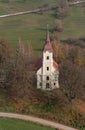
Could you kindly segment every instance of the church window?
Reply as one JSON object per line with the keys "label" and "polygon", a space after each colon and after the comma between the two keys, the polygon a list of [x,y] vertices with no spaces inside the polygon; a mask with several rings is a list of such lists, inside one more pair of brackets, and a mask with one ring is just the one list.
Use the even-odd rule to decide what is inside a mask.
{"label": "church window", "polygon": [[49,76],[47,76],[46,79],[49,80]]}
{"label": "church window", "polygon": [[55,82],[54,85],[56,85]]}
{"label": "church window", "polygon": [[46,88],[49,88],[50,86],[50,84],[48,83],[46,83]]}
{"label": "church window", "polygon": [[47,67],[47,70],[49,70],[49,67]]}
{"label": "church window", "polygon": [[49,56],[47,56],[47,61],[49,58]]}

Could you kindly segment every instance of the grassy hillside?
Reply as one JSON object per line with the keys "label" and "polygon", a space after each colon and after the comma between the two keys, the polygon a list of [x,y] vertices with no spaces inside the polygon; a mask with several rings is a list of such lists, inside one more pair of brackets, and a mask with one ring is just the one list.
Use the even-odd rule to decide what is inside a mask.
{"label": "grassy hillside", "polygon": [[51,128],[38,125],[28,122],[22,121],[23,120],[10,119],[4,118],[0,118],[0,130],[54,130]]}
{"label": "grassy hillside", "polygon": [[69,16],[65,19],[63,20],[63,24],[64,30],[60,35],[63,39],[70,38],[74,38],[85,37],[85,16],[84,18],[85,14],[85,7],[77,7],[73,6],[75,7],[70,7],[69,14]]}
{"label": "grassy hillside", "polygon": [[9,0],[0,0],[0,14],[12,13],[15,12],[20,11],[24,11],[34,9],[41,7],[46,4],[50,6],[51,5],[55,5],[56,4],[58,0],[41,0],[43,1],[39,0],[30,0],[32,1],[28,0],[10,0],[10,2],[6,2]]}
{"label": "grassy hillside", "polygon": [[0,89],[0,111],[9,111],[14,112],[15,110],[13,103],[12,103],[8,97],[7,91]]}
{"label": "grassy hillside", "polygon": [[[0,37],[4,37],[7,38],[10,42],[12,46],[16,46],[14,45],[18,42],[18,38],[21,37],[24,43],[28,43],[32,44],[33,47],[35,52],[38,54],[41,52],[42,47],[44,43],[46,30],[46,24],[49,23],[49,28],[52,28],[56,19],[56,11],[48,11],[41,15],[39,14],[30,14],[18,16],[4,18],[0,18]],[[60,32],[58,36],[60,39],[73,38],[84,37],[85,35],[85,8],[77,6],[78,7],[70,7],[69,14],[70,15],[63,20],[63,26],[64,30],[61,34]],[[58,0],[46,0],[48,1],[42,0],[44,1],[38,0],[35,3],[35,0],[23,2],[24,1],[20,2],[20,0],[16,0],[16,1],[13,0],[9,2],[0,2],[0,14],[4,14],[11,13],[19,11],[23,11],[33,9],[40,7],[41,7],[46,4],[51,5],[57,4]]]}
{"label": "grassy hillside", "polygon": [[[62,98],[61,94],[57,99],[56,97],[56,103],[55,105],[46,103],[46,101],[44,102],[42,101],[47,99],[45,99],[46,96],[44,92],[40,91],[37,90],[33,91],[32,97],[29,97],[26,101],[26,99],[15,98],[13,97],[9,97],[6,91],[0,89],[0,111],[18,113],[33,115],[39,117],[43,118],[64,124],[69,126],[76,127],[81,126],[81,125],[85,123],[82,122],[85,122],[85,105],[83,101],[79,100],[74,100],[72,104],[67,104],[67,101],[65,101],[65,98],[61,99]],[[10,119],[0,118],[0,126],[1,130],[4,130],[6,127],[6,130],[11,130],[12,127],[12,130],[24,130],[22,129],[27,130],[29,127],[29,130],[34,130],[34,127],[38,130],[38,129],[43,130],[52,130],[51,128],[38,126],[34,124],[22,121],[17,121],[13,119]],[[85,127],[82,126],[83,127],[79,130],[85,130]],[[58,93],[58,95],[60,94],[58,90],[56,92],[56,96]],[[43,98],[42,99],[42,94],[43,94]],[[37,95],[36,97],[35,99],[35,95]],[[30,92],[32,91],[30,90],[29,90]],[[41,98],[41,101],[38,100],[40,100]],[[55,102],[54,100],[53,102]],[[77,126],[76,125],[77,122]]]}
{"label": "grassy hillside", "polygon": [[17,43],[19,37],[21,37],[23,41],[27,42],[31,42],[29,43],[32,44],[33,48],[36,49],[41,49],[43,44],[44,44],[44,41],[46,32],[45,27],[46,29],[46,25],[48,22],[51,26],[55,18],[53,17],[53,13],[55,12],[47,12],[49,13],[45,13],[44,15],[33,14],[14,17],[6,18],[0,20],[0,36],[3,37],[7,38],[11,43],[12,45],[16,45],[14,44]]}

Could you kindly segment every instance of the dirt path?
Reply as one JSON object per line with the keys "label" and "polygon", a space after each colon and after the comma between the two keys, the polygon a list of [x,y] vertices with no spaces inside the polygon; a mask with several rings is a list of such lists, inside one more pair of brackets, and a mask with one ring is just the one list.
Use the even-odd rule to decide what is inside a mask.
{"label": "dirt path", "polygon": [[20,12],[13,13],[4,15],[0,15],[0,18],[3,18],[8,17],[21,15],[33,13],[40,13],[41,11],[41,13],[46,11],[56,9],[57,8],[57,4],[56,6],[49,7],[45,7],[32,10],[31,10]]}
{"label": "dirt path", "polygon": [[85,3],[85,0],[76,0],[78,1],[70,2],[69,1],[69,5],[75,5],[83,3]]}
{"label": "dirt path", "polygon": [[0,112],[0,117],[4,117],[11,118],[19,119],[23,120],[28,121],[42,125],[51,127],[56,129],[63,130],[76,130],[78,129],[71,128],[58,123],[57,123],[43,119],[31,116],[24,115],[18,114],[8,113]]}

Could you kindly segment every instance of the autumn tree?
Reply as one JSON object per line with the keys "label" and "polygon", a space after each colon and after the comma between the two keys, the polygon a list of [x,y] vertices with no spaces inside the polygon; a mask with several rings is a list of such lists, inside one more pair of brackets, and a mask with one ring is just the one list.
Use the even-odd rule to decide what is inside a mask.
{"label": "autumn tree", "polygon": [[53,50],[53,54],[55,61],[59,62],[59,63],[64,61],[65,59],[65,57],[62,46],[55,38],[52,43]]}
{"label": "autumn tree", "polygon": [[11,52],[12,50],[9,43],[6,39],[2,38],[0,38],[0,87],[5,87],[6,83],[5,85],[6,81],[6,77],[8,70],[10,62],[11,56],[12,58],[12,53]]}
{"label": "autumn tree", "polygon": [[59,7],[57,11],[57,17],[59,18],[63,18],[68,15],[69,5],[68,6],[68,1],[66,0],[60,0],[59,3]]}
{"label": "autumn tree", "polygon": [[32,51],[26,47],[25,46],[20,39],[18,44],[17,45],[15,53],[14,51],[14,56],[12,60],[12,64],[11,62],[8,72],[7,79],[7,89],[10,94],[16,96],[21,97],[25,97],[30,95],[31,97],[31,92],[33,92],[28,90],[30,89],[32,90],[34,85],[35,79],[34,81],[35,77],[35,72],[30,69],[31,63],[34,58],[34,56],[33,58],[31,54],[29,58],[29,53],[31,52],[27,52],[29,51],[27,50]]}
{"label": "autumn tree", "polygon": [[9,42],[5,39],[4,38],[0,38],[0,64],[4,64],[9,57],[10,57],[10,53],[11,49]]}
{"label": "autumn tree", "polygon": [[56,62],[58,55],[58,53],[59,45],[56,40],[55,38],[52,43],[53,52],[53,56]]}
{"label": "autumn tree", "polygon": [[72,61],[72,62],[78,66],[83,67],[85,66],[85,49],[83,49],[77,46],[74,47],[73,45],[72,47],[70,47],[68,54],[68,60]]}
{"label": "autumn tree", "polygon": [[85,91],[84,90],[85,83],[84,79],[85,73],[85,69],[82,69],[73,64],[71,61],[67,61],[63,63],[60,65],[60,86],[65,94],[68,98],[71,103],[72,99],[73,99],[79,96],[81,90]]}
{"label": "autumn tree", "polygon": [[56,19],[54,22],[54,23],[53,27],[52,32],[62,32],[63,31],[63,27],[62,20],[60,19]]}
{"label": "autumn tree", "polygon": [[76,53],[74,61],[75,64],[81,67],[84,66],[85,62],[85,54],[83,50],[82,48],[81,50],[80,46],[76,51]]}

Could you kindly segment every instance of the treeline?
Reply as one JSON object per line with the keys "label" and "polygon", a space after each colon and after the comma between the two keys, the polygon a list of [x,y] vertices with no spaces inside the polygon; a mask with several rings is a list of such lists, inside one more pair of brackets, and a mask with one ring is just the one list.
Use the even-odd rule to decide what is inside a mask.
{"label": "treeline", "polygon": [[83,37],[76,39],[70,38],[65,40],[61,40],[61,41],[63,44],[67,44],[75,46],[79,46],[81,48],[85,48],[85,37]]}
{"label": "treeline", "polygon": [[[13,95],[22,97],[23,96],[29,96],[30,92],[29,91],[30,87],[32,91],[34,89],[36,88],[36,71],[34,71],[34,68],[35,66],[37,60],[38,62],[38,58],[35,57],[31,45],[22,44],[24,43],[19,39],[18,43],[17,44],[16,49],[12,49],[10,46],[9,42],[4,39],[0,38],[0,72],[1,72],[0,76],[3,76],[5,80],[5,81],[4,85],[1,81],[0,85],[6,88],[7,88],[10,94]],[[85,87],[85,79],[84,81],[85,75],[85,48],[80,48],[82,47],[66,44],[60,43],[54,38],[53,42],[52,40],[53,53],[55,61],[58,62],[59,66],[60,78],[59,77],[60,86],[60,90],[61,88],[63,92],[70,102],[73,100],[71,99],[79,98],[85,101],[85,93],[84,95]],[[2,73],[3,71],[1,70],[4,70],[4,73]]]}
{"label": "treeline", "polygon": [[78,46],[74,46],[72,43],[71,45],[67,44],[59,43],[55,38],[52,44],[54,52],[54,58],[59,64],[60,80],[60,87],[64,93],[68,98],[68,99],[71,103],[72,99],[79,98],[85,101],[85,97],[84,93],[85,89],[85,79],[84,81],[85,75],[85,48],[82,48]]}
{"label": "treeline", "polygon": [[0,79],[3,79],[4,77],[4,82],[2,81],[0,82],[0,86],[6,89],[7,89],[7,90],[10,96],[11,95],[21,97],[25,97],[30,94],[32,93],[29,90],[29,88],[33,85],[34,79],[35,75],[34,77],[35,72],[32,71],[32,68],[30,71],[30,64],[34,61],[34,57],[32,48],[29,44],[29,46],[23,44],[21,40],[19,38],[19,41],[16,46],[16,49],[13,50],[10,46],[10,45],[7,40],[6,40],[2,38],[0,38]]}
{"label": "treeline", "polygon": [[[85,93],[84,95],[85,89],[85,48],[81,48],[80,46],[75,46],[75,42],[72,42],[72,44],[66,44],[66,40],[65,43],[61,43],[55,39],[54,39],[52,43],[53,48],[54,52],[54,58],[59,64],[59,78],[60,90],[62,94],[62,98],[60,99],[58,94],[58,97],[57,97],[59,101],[64,102],[62,103],[67,104],[66,101],[67,99],[71,105],[72,106],[74,100],[76,99],[78,102],[78,100],[82,100],[84,104],[85,100]],[[85,125],[85,118],[84,114],[77,109],[75,110],[71,108],[70,112],[72,119],[69,121],[71,125],[76,127],[82,130],[84,129]],[[85,44],[84,40],[83,43]],[[60,102],[59,104],[61,104]],[[66,108],[67,110],[67,107]]]}

